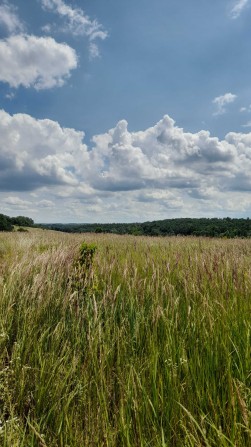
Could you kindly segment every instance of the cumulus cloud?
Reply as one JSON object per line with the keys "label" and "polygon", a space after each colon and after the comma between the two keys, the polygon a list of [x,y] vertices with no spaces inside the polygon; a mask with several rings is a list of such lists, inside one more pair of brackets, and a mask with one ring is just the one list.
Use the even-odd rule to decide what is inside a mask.
{"label": "cumulus cloud", "polygon": [[5,0],[1,6],[0,4],[0,26],[4,26],[4,27],[8,32],[12,34],[17,32],[24,31],[24,26],[20,19],[19,18],[16,11],[16,8],[10,4],[6,1]]}
{"label": "cumulus cloud", "polygon": [[56,42],[52,37],[38,37],[31,35],[25,35],[21,34],[11,36],[4,40],[0,40],[0,81],[8,83],[11,87],[16,88],[20,86],[29,87],[33,87],[38,90],[62,86],[67,78],[70,76],[71,71],[77,67],[77,56],[75,50],[66,44]]}
{"label": "cumulus cloud", "polygon": [[[173,215],[215,215],[215,210],[224,211],[230,194],[237,209],[243,210],[243,206],[238,208],[245,194],[250,194],[251,188],[250,172],[251,168],[251,133],[229,133],[222,141],[205,130],[195,133],[185,132],[167,115],[152,127],[136,132],[130,132],[126,121],[122,120],[112,129],[103,134],[93,136],[91,147],[84,145],[84,133],[73,129],[62,128],[59,124],[51,120],[38,120],[28,115],[22,114],[10,115],[4,111],[0,111],[0,192],[5,198],[5,207],[26,207],[53,210],[56,221],[64,220],[101,221],[143,219],[157,218]],[[250,201],[246,200],[245,207],[249,206]],[[59,204],[53,209],[53,203]]]}
{"label": "cumulus cloud", "polygon": [[88,160],[88,154],[86,146],[83,143],[84,134],[71,129],[61,128],[58,123],[47,119],[43,120],[37,120],[29,115],[19,114],[12,116],[2,110],[0,113],[0,134],[1,138],[0,147],[0,190],[5,191],[32,191],[38,188],[47,187],[51,187],[59,185],[64,186],[76,186],[79,182],[79,165],[83,170]]}
{"label": "cumulus cloud", "polygon": [[94,188],[111,191],[118,190],[131,190],[149,188],[174,188],[178,189],[195,188],[201,184],[201,179],[205,176],[210,184],[210,175],[215,176],[218,171],[220,176],[228,175],[228,169],[231,164],[235,154],[235,148],[226,141],[221,141],[217,138],[211,137],[209,132],[203,131],[194,134],[185,132],[180,128],[176,126],[174,121],[167,115],[154,126],[144,131],[130,133],[127,128],[127,122],[123,120],[118,123],[116,127],[107,133],[93,138],[95,145],[92,152],[92,158],[100,172],[93,180]]}
{"label": "cumulus cloud", "polygon": [[[97,44],[93,42],[98,39],[105,40],[108,34],[101,24],[96,20],[92,20],[85,13],[82,9],[78,8],[73,8],[72,6],[68,5],[62,0],[41,0],[42,7],[46,10],[58,14],[65,22],[62,30],[70,33],[76,36],[84,36],[88,37],[89,41],[89,46],[90,54],[91,58],[99,56],[99,50]],[[46,25],[50,31],[51,29],[51,25]]]}
{"label": "cumulus cloud", "polygon": [[226,106],[231,103],[235,101],[237,97],[237,95],[230,93],[224,93],[226,94],[217,97],[212,101],[216,106],[217,109],[214,113],[215,116],[223,114],[226,112]]}
{"label": "cumulus cloud", "polygon": [[14,214],[17,215],[16,214],[20,212],[29,213],[32,211],[36,214],[40,209],[43,213],[43,211],[50,210],[50,211],[54,209],[55,205],[53,201],[44,199],[36,201],[34,200],[29,200],[25,199],[25,200],[18,196],[9,196],[1,198],[1,203],[2,207],[6,213],[11,212],[12,215],[12,210],[15,210]]}
{"label": "cumulus cloud", "polygon": [[145,190],[140,192],[135,198],[138,202],[149,203],[151,203],[151,205],[156,204],[161,204],[164,208],[169,209],[181,209],[183,205],[183,202],[181,198],[178,194],[174,194],[173,192],[164,190],[157,189],[155,190]]}
{"label": "cumulus cloud", "polygon": [[237,0],[231,10],[231,17],[234,19],[238,18],[244,9],[248,5],[249,1],[250,0]]}
{"label": "cumulus cloud", "polygon": [[13,206],[18,210],[22,209],[23,210],[29,209],[31,202],[27,200],[24,200],[19,197],[15,196],[9,196],[3,199],[2,198],[2,203],[6,205],[10,205],[11,207]]}

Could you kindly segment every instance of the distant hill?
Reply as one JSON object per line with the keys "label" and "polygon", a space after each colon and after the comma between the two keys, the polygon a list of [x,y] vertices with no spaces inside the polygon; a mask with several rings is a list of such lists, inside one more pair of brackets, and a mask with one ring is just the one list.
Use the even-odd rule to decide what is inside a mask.
{"label": "distant hill", "polygon": [[94,224],[59,224],[41,224],[40,227],[59,231],[74,233],[83,233],[88,232],[105,233],[141,235],[154,236],[177,236],[175,235],[194,236],[223,237],[229,238],[238,237],[251,237],[251,222],[250,218],[244,219],[231,218],[227,217],[225,218],[181,218],[160,220],[141,223],[124,223]]}

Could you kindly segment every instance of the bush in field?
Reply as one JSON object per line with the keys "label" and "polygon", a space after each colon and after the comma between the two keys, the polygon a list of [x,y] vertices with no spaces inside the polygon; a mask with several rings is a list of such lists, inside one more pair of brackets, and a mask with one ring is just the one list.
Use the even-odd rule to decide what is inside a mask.
{"label": "bush in field", "polygon": [[74,264],[73,272],[70,279],[73,292],[77,292],[79,295],[86,296],[88,289],[88,283],[91,267],[92,267],[93,259],[96,249],[96,244],[88,244],[83,242],[80,247],[78,256]]}
{"label": "bush in field", "polygon": [[79,255],[78,262],[83,269],[85,270],[89,270],[92,264],[94,255],[97,247],[96,246],[95,244],[88,244],[84,242],[83,242],[80,247],[80,251]]}

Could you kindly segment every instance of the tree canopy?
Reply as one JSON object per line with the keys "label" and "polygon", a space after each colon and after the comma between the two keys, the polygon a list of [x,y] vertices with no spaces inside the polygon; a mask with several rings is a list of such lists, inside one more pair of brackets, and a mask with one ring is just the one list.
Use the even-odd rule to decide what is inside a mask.
{"label": "tree canopy", "polygon": [[0,231],[12,231],[14,227],[13,228],[14,225],[27,227],[31,227],[34,225],[34,221],[31,218],[23,216],[11,217],[8,216],[3,214],[0,214]]}
{"label": "tree canopy", "polygon": [[10,218],[12,224],[14,225],[30,227],[34,225],[34,221],[31,218],[23,216],[16,216],[18,217],[14,217]]}
{"label": "tree canopy", "polygon": [[13,227],[12,225],[9,217],[4,215],[5,214],[0,214],[0,231],[12,231]]}

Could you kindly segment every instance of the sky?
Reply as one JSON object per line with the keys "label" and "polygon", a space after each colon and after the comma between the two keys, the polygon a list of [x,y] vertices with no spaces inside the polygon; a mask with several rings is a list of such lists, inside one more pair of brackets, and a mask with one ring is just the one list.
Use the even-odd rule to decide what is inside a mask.
{"label": "sky", "polygon": [[24,215],[42,223],[100,222],[138,222],[181,217],[250,217],[251,211],[251,0],[126,0],[0,0],[0,213],[11,216]]}

